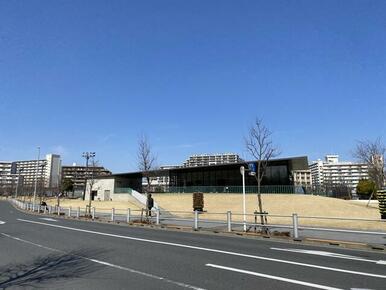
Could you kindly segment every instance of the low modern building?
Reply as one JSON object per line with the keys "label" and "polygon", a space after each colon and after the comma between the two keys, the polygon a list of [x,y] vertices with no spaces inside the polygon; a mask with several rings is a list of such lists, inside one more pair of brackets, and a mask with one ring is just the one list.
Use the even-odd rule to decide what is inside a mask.
{"label": "low modern building", "polygon": [[[146,173],[153,177],[167,177],[169,180],[169,186],[164,190],[168,192],[192,192],[196,190],[203,190],[209,187],[211,192],[231,192],[232,187],[242,187],[242,180],[239,167],[243,166],[247,169],[249,164],[257,162],[252,160],[249,162],[243,162],[217,165],[190,167],[185,167],[166,169],[160,169]],[[93,194],[91,198],[98,198],[102,200],[119,198],[122,199],[124,194],[131,193],[133,190],[140,193],[144,193],[146,188],[143,185],[142,181],[145,175],[145,172],[133,172],[129,173],[122,173],[104,177],[98,177],[92,189]],[[292,158],[288,158],[269,160],[266,172],[262,182],[262,186],[287,186],[289,191],[294,185],[292,174],[295,171],[308,169],[308,161],[307,157],[296,157]],[[246,186],[251,186],[256,187],[257,183],[254,176],[246,174]]]}
{"label": "low modern building", "polygon": [[312,182],[314,186],[323,187],[346,186],[352,190],[354,193],[359,180],[364,179],[368,179],[368,165],[361,163],[347,162],[343,162],[339,161],[339,155],[326,155],[325,159],[324,161],[320,160],[313,162],[310,166],[311,174],[312,178]]}

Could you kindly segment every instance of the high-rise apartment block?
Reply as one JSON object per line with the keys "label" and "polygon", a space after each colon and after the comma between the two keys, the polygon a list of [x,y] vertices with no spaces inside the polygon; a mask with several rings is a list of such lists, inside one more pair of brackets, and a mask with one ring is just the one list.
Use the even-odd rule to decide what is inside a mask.
{"label": "high-rise apartment block", "polygon": [[339,186],[344,185],[352,189],[352,191],[355,191],[357,185],[360,180],[368,178],[368,167],[365,163],[343,162],[339,161],[339,155],[326,155],[325,159],[324,161],[320,160],[313,162],[309,167],[311,171],[312,181],[313,185],[322,187],[331,186]]}
{"label": "high-rise apartment block", "polygon": [[222,164],[237,163],[242,161],[238,154],[228,153],[224,153],[226,154],[209,154],[195,155],[191,156],[184,162],[182,167],[189,167],[206,166]]}
{"label": "high-rise apartment block", "polygon": [[29,160],[5,162],[0,162],[0,187],[6,187],[11,189],[15,187],[18,181],[22,180],[22,184],[23,186],[31,189],[35,183],[39,183],[39,186],[47,188],[59,188],[60,184],[61,164],[60,155],[52,154],[46,154],[45,159],[37,160]]}
{"label": "high-rise apartment block", "polygon": [[60,155],[54,154],[47,154],[45,159],[39,160],[35,160],[15,161],[15,173],[20,172],[24,179],[24,185],[28,186],[34,184],[36,180],[37,180],[43,184],[45,188],[59,188],[60,184],[61,164]]}

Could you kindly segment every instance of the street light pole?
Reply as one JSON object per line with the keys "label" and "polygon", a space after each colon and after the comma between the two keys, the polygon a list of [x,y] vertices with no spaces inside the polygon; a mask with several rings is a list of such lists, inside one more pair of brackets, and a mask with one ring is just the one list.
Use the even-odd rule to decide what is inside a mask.
{"label": "street light pole", "polygon": [[37,147],[38,151],[38,157],[36,165],[35,178],[34,190],[33,199],[33,204],[35,204],[36,200],[37,187],[37,183],[39,170],[40,154],[40,146]]}
{"label": "street light pole", "polygon": [[240,172],[242,176],[242,180],[243,196],[243,227],[245,233],[247,229],[246,222],[246,204],[245,187],[245,167],[243,166],[240,167]]}

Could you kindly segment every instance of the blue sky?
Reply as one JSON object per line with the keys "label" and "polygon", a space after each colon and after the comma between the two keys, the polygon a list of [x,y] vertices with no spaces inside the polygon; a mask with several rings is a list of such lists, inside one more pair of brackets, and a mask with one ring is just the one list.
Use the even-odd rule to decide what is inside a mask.
{"label": "blue sky", "polygon": [[386,142],[386,1],[380,1],[157,1],[58,1],[0,1],[0,160],[32,159],[36,157],[36,146],[41,145],[43,153],[54,152],[62,154],[64,164],[82,163],[82,151],[95,151],[100,162],[114,172],[136,170],[136,152],[138,135],[146,133],[158,158],[158,164],[180,164],[189,154],[235,152],[246,158],[243,138],[254,119],[259,116],[274,133],[273,139],[285,156],[307,155],[311,161],[328,153],[338,153],[345,159],[352,159],[351,152],[357,139],[374,139],[379,136]]}

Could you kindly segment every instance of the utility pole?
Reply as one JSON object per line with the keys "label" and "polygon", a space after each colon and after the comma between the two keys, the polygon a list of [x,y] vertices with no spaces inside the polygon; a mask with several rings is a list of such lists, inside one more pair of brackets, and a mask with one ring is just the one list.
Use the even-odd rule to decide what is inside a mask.
{"label": "utility pole", "polygon": [[[87,187],[88,168],[89,159],[92,158],[94,158],[96,154],[95,152],[83,152],[82,157],[84,157],[86,160],[86,167],[85,178],[84,189],[83,196],[83,200],[85,200],[86,193]],[[89,198],[91,199],[91,195]]]}
{"label": "utility pole", "polygon": [[33,197],[33,204],[35,204],[36,200],[37,187],[37,183],[39,171],[40,154],[40,146],[37,147],[38,151],[38,157],[36,165],[35,176],[34,192]]}

